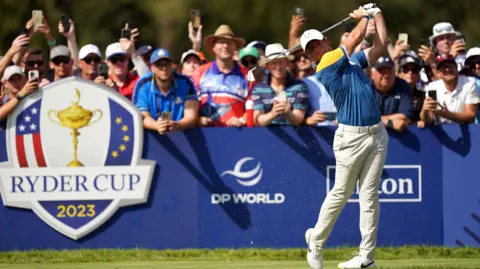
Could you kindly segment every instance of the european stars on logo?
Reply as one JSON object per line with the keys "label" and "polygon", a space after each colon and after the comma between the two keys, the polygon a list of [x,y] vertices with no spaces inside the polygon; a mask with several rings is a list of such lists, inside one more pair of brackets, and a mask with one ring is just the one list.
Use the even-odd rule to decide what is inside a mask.
{"label": "european stars on logo", "polygon": [[[114,150],[110,153],[113,158],[117,158],[121,152],[123,152],[127,150],[127,148],[126,144],[121,144],[120,146],[119,144],[118,150]],[[131,140],[130,139],[129,135],[124,135],[122,140],[126,143],[127,143]],[[117,117],[115,120],[115,122],[117,125],[121,125],[122,123],[122,119],[121,117]],[[121,127],[121,131],[126,132],[128,131],[128,126],[126,125],[122,125]]]}

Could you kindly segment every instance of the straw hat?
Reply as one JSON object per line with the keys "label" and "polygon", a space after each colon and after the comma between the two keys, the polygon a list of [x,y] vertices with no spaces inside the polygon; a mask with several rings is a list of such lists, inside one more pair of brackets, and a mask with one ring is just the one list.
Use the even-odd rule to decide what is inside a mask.
{"label": "straw hat", "polygon": [[237,49],[241,49],[244,45],[245,44],[245,40],[243,38],[237,37],[234,34],[229,25],[220,25],[215,32],[214,35],[210,35],[204,38],[204,46],[206,51],[211,53],[214,54],[212,49],[214,43],[216,39],[220,38],[231,39],[235,41],[237,48]]}

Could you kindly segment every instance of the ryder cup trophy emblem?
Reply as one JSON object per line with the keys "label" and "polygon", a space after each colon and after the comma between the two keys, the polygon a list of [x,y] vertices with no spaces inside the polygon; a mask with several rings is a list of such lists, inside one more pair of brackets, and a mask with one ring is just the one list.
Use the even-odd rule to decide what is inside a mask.
{"label": "ryder cup trophy emblem", "polygon": [[[51,110],[48,112],[48,116],[51,121],[61,126],[66,127],[73,130],[71,134],[73,138],[73,160],[66,167],[80,167],[84,166],[77,158],[78,136],[81,134],[78,130],[82,128],[93,124],[97,122],[102,118],[103,114],[101,110],[97,109],[93,111],[88,110],[79,105],[81,95],[79,90],[75,89],[76,93],[75,98],[71,106],[61,111],[57,112],[55,110]],[[99,115],[96,119],[92,121],[92,119],[97,113],[97,111]],[[58,118],[56,121],[54,117]]]}

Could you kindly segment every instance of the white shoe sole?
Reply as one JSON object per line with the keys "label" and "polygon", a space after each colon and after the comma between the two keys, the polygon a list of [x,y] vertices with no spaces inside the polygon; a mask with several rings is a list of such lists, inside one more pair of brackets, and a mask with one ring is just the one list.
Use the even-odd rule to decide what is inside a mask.
{"label": "white shoe sole", "polygon": [[307,246],[309,246],[310,237],[313,231],[313,228],[309,228],[306,232],[305,234],[305,238]]}
{"label": "white shoe sole", "polygon": [[[360,267],[359,266],[358,269],[369,268],[377,268],[375,264],[376,263],[374,263],[370,265],[362,268]],[[339,269],[357,269],[358,268],[349,267],[350,268],[344,267],[343,268],[340,264],[336,267]]]}

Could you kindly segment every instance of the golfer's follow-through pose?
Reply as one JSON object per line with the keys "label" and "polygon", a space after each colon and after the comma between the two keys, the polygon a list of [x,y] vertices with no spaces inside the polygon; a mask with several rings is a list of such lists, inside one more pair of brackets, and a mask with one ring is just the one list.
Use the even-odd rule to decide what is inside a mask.
{"label": "golfer's follow-through pose", "polygon": [[[336,132],[333,145],[336,161],[336,171],[334,187],[328,194],[319,213],[318,221],[313,229],[309,229],[306,233],[308,248],[307,261],[312,268],[321,269],[323,265],[323,249],[335,223],[344,206],[354,190],[358,180],[360,203],[360,229],[362,238],[359,255],[346,262],[339,264],[338,268],[368,268],[375,267],[374,254],[379,218],[379,209],[378,187],[386,156],[388,140],[388,135],[382,122],[380,113],[376,103],[375,93],[363,71],[368,65],[373,63],[386,52],[387,38],[387,32],[382,13],[376,6],[369,4],[354,11],[349,16],[360,21],[339,48],[329,51],[328,41],[318,30],[308,30],[301,37],[301,45],[307,55],[316,61],[316,77],[323,83],[333,100],[338,112],[338,128]],[[369,19],[375,19],[376,33],[372,47],[363,51],[353,54],[355,49],[363,39],[365,35]]]}

